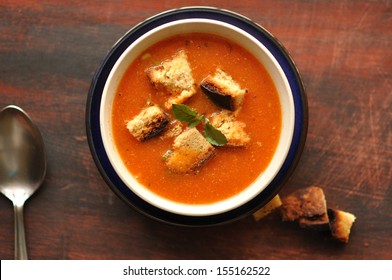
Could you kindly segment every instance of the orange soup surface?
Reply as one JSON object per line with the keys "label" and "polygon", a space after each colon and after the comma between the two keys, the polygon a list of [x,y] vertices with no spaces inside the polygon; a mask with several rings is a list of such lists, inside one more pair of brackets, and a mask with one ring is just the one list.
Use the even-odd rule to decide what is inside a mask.
{"label": "orange soup surface", "polygon": [[[177,35],[157,43],[141,54],[128,68],[121,80],[117,90],[112,109],[112,121],[115,144],[122,159],[129,171],[143,185],[155,193],[170,200],[190,204],[205,204],[220,201],[239,193],[252,183],[266,168],[271,160],[277,146],[281,130],[281,110],[279,98],[273,81],[264,67],[254,56],[237,44],[226,39],[214,35],[194,33],[196,34]],[[184,103],[199,113],[207,116],[220,110],[200,89],[200,82],[209,74],[213,74],[217,68],[221,68],[233,78],[242,88],[247,89],[243,103],[236,119],[246,124],[245,130],[251,137],[250,143],[246,147],[240,148],[217,147],[216,156],[211,159],[196,172],[187,174],[176,174],[169,171],[163,161],[163,154],[172,147],[173,139],[161,139],[159,135],[144,142],[137,141],[126,128],[126,123],[130,120],[149,104],[157,104],[163,107],[169,96],[157,91],[150,83],[144,70],[170,58],[180,50],[185,50],[197,87],[197,93]],[[166,110],[171,120],[175,120],[170,111]]]}

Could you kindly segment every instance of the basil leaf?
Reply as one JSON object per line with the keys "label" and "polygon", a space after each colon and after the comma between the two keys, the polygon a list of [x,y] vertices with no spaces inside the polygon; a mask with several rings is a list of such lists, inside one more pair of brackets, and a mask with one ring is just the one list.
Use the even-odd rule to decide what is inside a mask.
{"label": "basil leaf", "polygon": [[195,127],[200,123],[200,119],[199,118],[195,118],[193,121],[189,122],[188,123],[189,127],[191,128]]}
{"label": "basil leaf", "polygon": [[214,127],[208,122],[205,124],[204,131],[204,135],[207,141],[213,145],[218,146],[222,146],[227,143],[227,139],[223,133]]}
{"label": "basil leaf", "polygon": [[196,121],[199,121],[197,117],[198,115],[198,113],[187,106],[182,104],[173,104],[172,107],[172,112],[175,118],[180,121],[182,122],[193,123]]}
{"label": "basil leaf", "polygon": [[204,115],[198,115],[198,112],[183,104],[172,104],[172,112],[175,118],[180,121],[188,123],[189,127],[192,128],[196,126],[201,122],[205,125],[203,133],[207,141],[213,145],[218,146],[222,146],[226,144],[227,140],[224,134],[220,131],[211,125]]}

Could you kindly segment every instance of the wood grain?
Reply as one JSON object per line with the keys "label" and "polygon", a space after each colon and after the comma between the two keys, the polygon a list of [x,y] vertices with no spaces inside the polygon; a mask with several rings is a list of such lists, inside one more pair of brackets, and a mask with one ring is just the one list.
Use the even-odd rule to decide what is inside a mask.
{"label": "wood grain", "polygon": [[[25,219],[29,256],[33,259],[392,259],[392,55],[392,1],[258,1],[254,0],[234,1],[35,1],[21,0],[0,2],[0,107],[15,103],[24,108],[38,125],[44,137],[48,156],[48,175],[42,187],[25,206]],[[93,74],[109,49],[128,29],[148,17],[168,9],[193,5],[204,5],[220,7],[243,14],[266,28],[276,36],[291,54],[302,75],[307,93],[310,113],[308,137],[303,155],[295,172],[282,191],[283,196],[296,189],[315,184],[324,188],[329,206],[355,213],[357,217],[348,245],[342,245],[322,234],[301,229],[294,224],[281,222],[277,216],[273,215],[257,223],[250,217],[228,225],[209,228],[187,228],[165,225],[146,218],[128,207],[110,191],[97,170],[89,151],[85,130],[85,111],[87,94]],[[0,259],[13,259],[13,207],[5,197],[0,196]]]}

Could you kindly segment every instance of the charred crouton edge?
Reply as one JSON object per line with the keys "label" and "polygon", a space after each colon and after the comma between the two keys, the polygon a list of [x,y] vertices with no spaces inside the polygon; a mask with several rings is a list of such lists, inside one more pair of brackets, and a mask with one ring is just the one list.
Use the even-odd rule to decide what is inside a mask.
{"label": "charred crouton edge", "polygon": [[129,131],[137,140],[142,142],[147,140],[157,135],[163,131],[167,125],[169,121],[167,114],[159,107],[154,105],[143,109],[140,113],[131,120],[127,122],[126,126]]}
{"label": "charred crouton edge", "polygon": [[313,230],[320,231],[326,231],[330,230],[329,219],[329,218],[326,212],[325,214],[311,217],[300,217],[298,221],[300,227]]}
{"label": "charred crouton edge", "polygon": [[234,113],[226,110],[222,110],[222,111],[212,114],[210,120],[212,125],[219,130],[224,134],[227,140],[226,146],[237,147],[243,147],[247,145],[250,140],[250,136],[245,132],[244,128],[246,127],[245,123],[236,120]]}
{"label": "charred crouton edge", "polygon": [[215,149],[203,136],[196,128],[192,128],[186,130],[176,137],[173,144],[172,149],[164,157],[164,161],[169,170],[176,173],[185,173],[194,172],[203,165],[211,158],[215,155]]}
{"label": "charred crouton edge", "polygon": [[209,75],[203,79],[200,85],[202,90],[210,100],[211,100],[217,105],[225,109],[233,111],[239,109],[242,104],[245,95],[247,91],[241,88],[239,84],[228,74],[221,69],[219,67],[213,75]]}
{"label": "charred crouton edge", "polygon": [[180,50],[169,60],[164,61],[160,65],[151,67],[146,69],[146,73],[149,80],[157,90],[163,91],[164,90],[171,94],[171,96],[165,104],[166,109],[171,109],[171,104],[177,104],[184,103],[185,101],[196,93],[196,87],[189,62],[188,61],[187,56],[184,50]]}

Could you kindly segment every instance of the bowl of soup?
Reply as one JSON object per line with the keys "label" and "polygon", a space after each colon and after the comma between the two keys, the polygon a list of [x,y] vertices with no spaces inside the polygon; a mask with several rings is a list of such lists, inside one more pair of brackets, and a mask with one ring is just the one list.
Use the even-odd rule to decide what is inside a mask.
{"label": "bowl of soup", "polygon": [[86,120],[88,140],[94,160],[103,177],[113,191],[125,202],[138,211],[154,219],[172,224],[194,226],[215,225],[237,220],[254,212],[270,201],[281,189],[296,167],[305,143],[307,128],[307,100],[299,72],[289,54],[272,34],[246,17],[230,11],[207,7],[186,7],[164,12],[142,22],[127,32],[110,50],[93,78],[87,101]]}

